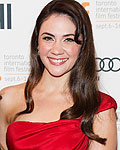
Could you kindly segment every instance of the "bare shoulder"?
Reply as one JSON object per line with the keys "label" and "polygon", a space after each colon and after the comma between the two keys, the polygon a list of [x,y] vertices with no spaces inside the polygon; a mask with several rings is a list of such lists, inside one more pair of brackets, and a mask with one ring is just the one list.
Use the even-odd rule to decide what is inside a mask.
{"label": "bare shoulder", "polygon": [[5,88],[0,91],[0,147],[5,147],[3,148],[7,150],[6,141],[6,134],[8,125],[11,123],[16,114],[17,113],[23,109],[24,101],[24,92],[25,84],[19,84],[21,85],[12,86]]}
{"label": "bare shoulder", "polygon": [[5,88],[0,91],[0,113],[2,110],[2,116],[4,115],[7,119],[8,115],[9,117],[16,112],[24,101],[24,93],[25,83],[24,83],[22,84],[21,84],[13,86],[7,87]]}
{"label": "bare shoulder", "polygon": [[25,84],[27,83],[23,83],[21,84],[16,85],[12,86],[9,86],[5,88],[4,87],[1,91],[0,89],[0,94],[1,96],[7,94],[5,95],[12,94],[10,95],[15,94],[15,92],[25,88]]}
{"label": "bare shoulder", "polygon": [[116,121],[117,119],[116,114],[114,108],[113,108],[106,110],[97,114],[96,115],[94,119],[93,128],[93,129],[95,133],[96,134],[103,138],[106,138],[107,140],[106,145],[103,145],[98,143],[94,141],[91,141],[91,143],[89,149],[90,150],[102,150],[100,149],[105,150],[116,150],[117,146],[117,128]]}

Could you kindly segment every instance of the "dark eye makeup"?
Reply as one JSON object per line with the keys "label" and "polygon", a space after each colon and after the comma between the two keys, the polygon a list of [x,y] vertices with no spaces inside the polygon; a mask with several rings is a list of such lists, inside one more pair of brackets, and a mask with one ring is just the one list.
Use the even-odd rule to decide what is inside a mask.
{"label": "dark eye makeup", "polygon": [[63,41],[72,42],[74,42],[74,39],[72,38],[67,38]]}
{"label": "dark eye makeup", "polygon": [[52,37],[46,36],[41,39],[48,41],[53,41]]}

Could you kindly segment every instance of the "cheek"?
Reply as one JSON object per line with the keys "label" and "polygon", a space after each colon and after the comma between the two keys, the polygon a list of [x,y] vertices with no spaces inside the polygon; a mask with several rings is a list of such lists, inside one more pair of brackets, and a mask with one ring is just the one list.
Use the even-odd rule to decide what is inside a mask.
{"label": "cheek", "polygon": [[39,42],[39,50],[40,56],[43,56],[47,55],[49,51],[49,47],[47,46],[45,46],[47,45],[41,42]]}
{"label": "cheek", "polygon": [[76,45],[77,46],[73,46],[69,52],[69,55],[72,57],[77,58],[79,54],[80,50],[80,46]]}

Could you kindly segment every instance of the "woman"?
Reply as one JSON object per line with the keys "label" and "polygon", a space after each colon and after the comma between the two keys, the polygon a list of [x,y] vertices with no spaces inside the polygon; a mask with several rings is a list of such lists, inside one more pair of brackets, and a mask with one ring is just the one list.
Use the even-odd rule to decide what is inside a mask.
{"label": "woman", "polygon": [[89,18],[84,8],[77,2],[73,0],[53,0],[44,7],[37,19],[31,41],[31,56],[30,60],[31,68],[30,74],[27,83],[11,87],[6,88],[1,91],[0,110],[0,141],[5,150],[50,150],[73,150],[116,150],[117,141],[116,136],[116,120],[115,111],[117,106],[113,98],[105,94],[98,91],[95,55],[91,25]]}

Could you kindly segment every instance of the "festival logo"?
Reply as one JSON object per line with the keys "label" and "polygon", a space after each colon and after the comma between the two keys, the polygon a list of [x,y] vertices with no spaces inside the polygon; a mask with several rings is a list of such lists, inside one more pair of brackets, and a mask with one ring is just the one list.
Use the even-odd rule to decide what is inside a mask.
{"label": "festival logo", "polygon": [[0,29],[11,29],[12,27],[11,13],[11,4],[0,4]]}

